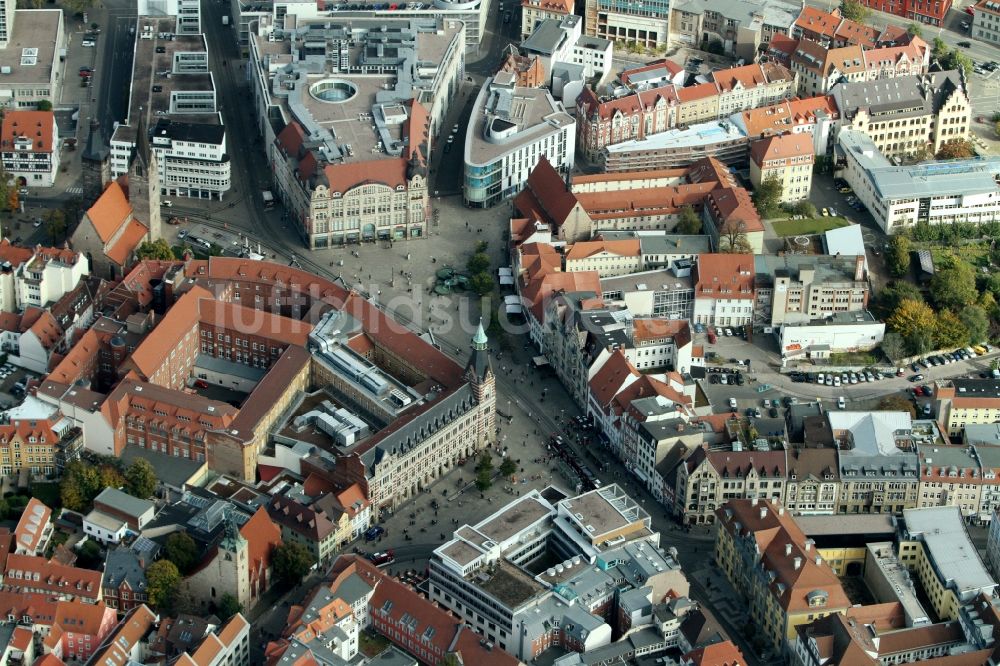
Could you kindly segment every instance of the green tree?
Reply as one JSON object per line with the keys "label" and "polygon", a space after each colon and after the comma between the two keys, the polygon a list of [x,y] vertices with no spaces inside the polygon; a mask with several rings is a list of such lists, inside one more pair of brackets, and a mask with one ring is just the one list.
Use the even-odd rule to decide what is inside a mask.
{"label": "green tree", "polygon": [[6,499],[0,498],[0,520],[7,519],[11,514],[11,509]]}
{"label": "green tree", "polygon": [[890,315],[899,305],[904,300],[913,300],[923,302],[923,296],[919,289],[911,283],[903,281],[895,281],[883,288],[879,293],[874,305],[873,309],[880,314],[880,318],[884,319]]}
{"label": "green tree", "polygon": [[120,471],[116,466],[109,464],[103,464],[98,467],[99,486],[92,498],[103,489],[109,487],[120,488],[124,485],[125,481],[124,477]]}
{"label": "green tree", "polygon": [[771,217],[778,212],[782,193],[782,185],[780,180],[775,176],[770,176],[761,183],[754,191],[752,197],[753,202],[758,212],[762,217],[767,218]]}
{"label": "green tree", "polygon": [[994,124],[994,134],[998,137],[1000,137],[1000,121],[995,121]]}
{"label": "green tree", "polygon": [[700,234],[702,231],[702,221],[692,206],[686,205],[681,209],[678,222],[674,232],[681,234]]}
{"label": "green tree", "polygon": [[12,177],[0,163],[0,208],[3,208],[8,201],[11,191],[16,192],[18,188],[13,185]]}
{"label": "green tree", "polygon": [[53,245],[64,239],[67,231],[67,226],[65,212],[60,208],[50,209],[45,215],[46,231]]}
{"label": "green tree", "polygon": [[53,106],[51,101],[47,100],[41,100],[37,102],[36,107],[38,111],[52,111]]}
{"label": "green tree", "polygon": [[93,540],[89,539],[78,547],[77,552],[77,564],[82,568],[86,568],[90,569],[99,566],[103,561],[101,555],[101,548],[100,544]]}
{"label": "green tree", "polygon": [[189,572],[197,562],[198,554],[198,548],[192,537],[185,532],[175,532],[169,535],[164,545],[164,557],[175,565],[179,571],[185,574]]}
{"label": "green tree", "polygon": [[60,498],[63,506],[73,511],[81,512],[88,510],[91,502],[101,488],[101,480],[98,468],[76,459],[67,465],[60,483]]}
{"label": "green tree", "polygon": [[488,271],[490,267],[490,258],[485,252],[477,252],[468,259],[466,268],[468,272],[473,275]]}
{"label": "green tree", "polygon": [[509,477],[516,473],[518,469],[517,463],[509,456],[505,456],[499,467],[499,471],[502,476]]}
{"label": "green tree", "polygon": [[975,151],[971,142],[966,139],[959,139],[944,144],[936,155],[936,159],[940,160],[957,159],[965,159],[975,156]]}
{"label": "green tree", "polygon": [[816,206],[807,200],[803,200],[794,204],[793,208],[793,212],[798,215],[801,215],[807,218],[813,218],[817,217],[817,211]]}
{"label": "green tree", "polygon": [[948,56],[950,50],[946,42],[939,37],[935,37],[932,42],[932,58],[939,60],[939,61]]}
{"label": "green tree", "polygon": [[904,299],[887,319],[886,323],[897,333],[908,341],[922,331],[933,331],[935,327],[935,313],[929,306],[922,302],[910,299]]}
{"label": "green tree", "polygon": [[457,657],[455,653],[448,653],[439,661],[438,666],[463,666],[463,662]]}
{"label": "green tree", "polygon": [[145,573],[147,582],[147,595],[148,603],[155,608],[167,610],[171,608],[179,585],[181,581],[181,575],[176,565],[169,560],[162,559],[153,563],[147,568]]}
{"label": "green tree", "polygon": [[959,319],[968,331],[970,341],[974,344],[984,342],[987,338],[989,326],[989,317],[986,311],[983,307],[976,305],[971,305],[962,309],[958,314]]}
{"label": "green tree", "polygon": [[881,344],[881,348],[883,352],[890,360],[894,362],[898,359],[903,358],[905,354],[905,342],[901,335],[893,331],[885,332],[884,338]]}
{"label": "green tree", "polygon": [[920,25],[916,23],[910,23],[907,27],[907,33],[911,36],[922,37],[922,29]]}
{"label": "green tree", "polygon": [[901,277],[907,274],[909,270],[911,258],[912,244],[908,237],[901,235],[894,235],[890,242],[890,247],[886,255],[886,260],[887,266],[891,274],[896,277]]}
{"label": "green tree", "polygon": [[281,544],[276,548],[272,557],[274,572],[278,579],[288,587],[292,587],[300,583],[315,562],[313,556],[306,547],[298,543],[289,541]]}
{"label": "green tree", "polygon": [[469,280],[469,288],[475,293],[480,296],[484,296],[492,291],[494,287],[493,277],[488,272],[480,272],[473,275]]}
{"label": "green tree", "polygon": [[952,255],[943,259],[930,282],[929,289],[933,303],[939,308],[960,309],[975,302],[978,295],[976,287],[975,271],[972,265],[965,261]]}
{"label": "green tree", "polygon": [[216,614],[223,623],[227,621],[237,613],[243,611],[243,607],[233,594],[227,592],[222,595],[217,605]]}
{"label": "green tree", "polygon": [[939,349],[962,347],[969,345],[969,332],[959,317],[950,310],[944,310],[937,314],[934,332],[934,346]]}
{"label": "green tree", "polygon": [[153,495],[158,482],[155,471],[150,463],[143,459],[137,459],[125,470],[125,492],[141,499],[146,499]]}
{"label": "green tree", "polygon": [[841,15],[845,18],[860,23],[865,24],[870,17],[872,11],[867,7],[857,0],[842,0],[840,7]]}
{"label": "green tree", "polygon": [[476,468],[476,484],[478,489],[483,491],[489,488],[492,484],[492,480],[493,464],[491,455],[488,451],[484,451],[477,462]]}
{"label": "green tree", "polygon": [[156,260],[174,260],[176,257],[170,245],[166,240],[161,238],[155,241],[144,241],[136,248],[136,255],[139,260],[149,259]]}
{"label": "green tree", "polygon": [[912,418],[916,418],[916,410],[913,402],[908,399],[903,395],[898,393],[885,396],[878,403],[878,410],[891,411],[901,411],[908,412]]}

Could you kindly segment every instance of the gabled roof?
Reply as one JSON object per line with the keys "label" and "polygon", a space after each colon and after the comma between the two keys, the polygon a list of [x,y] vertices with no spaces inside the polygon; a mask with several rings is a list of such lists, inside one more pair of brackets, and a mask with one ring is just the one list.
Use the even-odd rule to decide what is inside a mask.
{"label": "gabled roof", "polygon": [[109,242],[118,230],[129,218],[132,214],[132,208],[121,186],[117,181],[113,181],[98,198],[91,208],[87,210],[87,215],[101,240],[105,243]]}
{"label": "gabled roof", "polygon": [[135,250],[148,235],[149,230],[145,225],[136,219],[132,219],[120,237],[106,250],[105,254],[111,261],[120,266],[126,266],[132,254]]}
{"label": "gabled roof", "polygon": [[55,137],[54,132],[55,123],[53,111],[31,111],[11,110],[4,114],[2,126],[0,133],[0,149],[4,152],[14,152],[15,141],[19,139],[25,139],[30,141],[32,151],[38,153],[48,153],[53,151]]}
{"label": "gabled roof", "polygon": [[102,573],[63,565],[47,560],[43,557],[28,555],[8,554],[5,575],[5,585],[15,589],[28,588],[44,590],[49,593],[96,600],[101,596]]}
{"label": "gabled roof", "polygon": [[753,298],[755,268],[753,255],[713,253],[698,255],[696,291],[696,298],[700,295],[707,296],[711,295],[722,298]]}
{"label": "gabled roof", "polygon": [[804,6],[793,26],[802,30],[807,33],[813,33],[831,39],[835,36],[837,30],[842,20],[838,10],[833,13],[827,12],[821,9],[809,6]]}
{"label": "gabled roof", "polygon": [[133,649],[136,645],[149,634],[158,618],[146,605],[142,604],[131,611],[108,636],[86,664],[90,666],[125,666],[130,663]]}
{"label": "gabled roof", "polygon": [[785,160],[813,156],[813,137],[812,132],[801,132],[761,138],[752,144],[750,157],[753,162],[760,166],[770,160]]}
{"label": "gabled roof", "polygon": [[[15,548],[22,549],[31,555],[35,553],[51,516],[52,510],[36,498],[32,497],[23,511],[14,532]],[[46,427],[52,439],[47,439],[47,443],[55,444],[58,440],[55,435]],[[31,421],[22,420],[17,422],[18,425],[30,427]],[[32,437],[37,438],[33,432],[29,432],[28,437],[24,438],[25,443]],[[7,442],[7,437],[4,433],[3,441]],[[48,426],[48,420],[44,422]]]}
{"label": "gabled roof", "polygon": [[564,222],[578,202],[577,197],[572,193],[561,175],[545,157],[541,156],[529,175],[525,188],[515,197],[514,207],[524,215],[559,227]]}
{"label": "gabled roof", "polygon": [[712,71],[712,76],[718,87],[720,93],[730,92],[737,89],[750,89],[768,83],[761,65],[754,63],[748,65],[721,70]]}
{"label": "gabled roof", "polygon": [[719,95],[720,92],[718,83],[714,79],[713,81],[686,87],[676,90],[676,94],[678,101],[682,104],[696,101]]}
{"label": "gabled roof", "polygon": [[638,257],[640,253],[640,243],[638,239],[632,240],[623,240],[607,241],[603,240],[578,242],[569,247],[565,256],[567,260],[580,260],[604,253],[614,255],[630,257]]}
{"label": "gabled roof", "polygon": [[262,505],[254,514],[239,530],[241,535],[248,542],[248,557],[250,562],[251,570],[257,569],[261,571],[266,570],[270,565],[272,554],[275,547],[281,544],[281,529],[272,522],[266,510]]}
{"label": "gabled roof", "polygon": [[596,402],[603,407],[610,404],[617,394],[627,386],[638,379],[642,375],[632,364],[621,350],[615,350],[589,382],[590,392]]}
{"label": "gabled roof", "polygon": [[692,650],[684,655],[682,663],[686,666],[748,666],[740,650],[729,640]]}

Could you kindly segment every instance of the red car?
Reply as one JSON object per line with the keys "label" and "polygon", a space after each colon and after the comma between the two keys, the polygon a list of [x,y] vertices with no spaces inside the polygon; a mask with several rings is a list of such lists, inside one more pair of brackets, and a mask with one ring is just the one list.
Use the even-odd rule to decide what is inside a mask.
{"label": "red car", "polygon": [[393,563],[395,560],[393,551],[391,549],[384,552],[379,552],[373,553],[370,557],[373,564],[378,567],[384,566]]}
{"label": "red car", "polygon": [[913,392],[914,396],[919,397],[923,396],[924,392],[922,388],[918,386],[913,388]]}
{"label": "red car", "polygon": [[208,388],[209,384],[204,380],[200,379],[196,379],[193,385],[197,388],[203,389]]}
{"label": "red car", "polygon": [[975,12],[974,11],[974,7],[971,5],[966,7],[964,11],[971,16],[974,16]]}

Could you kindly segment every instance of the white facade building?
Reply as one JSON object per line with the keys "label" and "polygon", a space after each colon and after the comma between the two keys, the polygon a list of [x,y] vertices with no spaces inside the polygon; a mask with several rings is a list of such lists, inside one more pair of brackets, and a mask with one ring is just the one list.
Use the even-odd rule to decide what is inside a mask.
{"label": "white facade building", "polygon": [[60,163],[59,154],[58,130],[53,111],[9,111],[3,116],[2,139],[0,144],[3,166],[9,176],[15,178],[15,184],[33,187],[50,187],[54,185]]}
{"label": "white facade building", "polygon": [[225,126],[178,122],[164,119],[158,122],[150,139],[150,146],[158,161],[161,191],[166,195],[219,199],[231,188],[231,163],[228,155]]}
{"label": "white facade building", "polygon": [[931,225],[968,222],[979,223],[1000,220],[1000,157],[991,157],[923,163],[910,166],[894,166],[881,153],[868,135],[860,131],[843,129],[837,138],[846,163],[841,175],[848,183],[879,225],[888,233],[924,222]]}
{"label": "white facade building", "polygon": [[882,342],[885,332],[885,323],[877,320],[867,311],[837,313],[828,318],[807,322],[782,324],[780,328],[780,345],[783,356],[787,358],[800,357],[808,354],[813,358],[824,358],[833,353],[871,350]]}
{"label": "white facade building", "polygon": [[176,24],[174,30],[177,34],[197,34],[202,32],[199,0],[138,0],[137,7],[138,16],[161,17],[176,17]]}
{"label": "white facade building", "polygon": [[83,528],[85,535],[106,545],[120,543],[128,531],[128,526],[125,521],[94,509],[83,518]]}
{"label": "white facade building", "polygon": [[110,142],[112,178],[116,178],[127,172],[141,130],[149,132],[148,141],[158,160],[161,194],[206,199],[221,200],[230,187],[230,167],[225,134],[218,107],[213,75],[209,69],[208,50],[204,35],[175,32],[174,16],[154,18],[140,17],[138,24],[127,121],[116,128]]}
{"label": "white facade building", "polygon": [[[16,307],[20,310],[30,306],[43,307],[59,300],[67,293],[76,287],[80,280],[89,273],[89,262],[86,256],[78,252],[54,248],[37,248],[33,257],[15,269],[13,284],[16,289]],[[5,281],[0,281],[0,289],[7,287]]]}
{"label": "white facade building", "polygon": [[556,101],[548,90],[515,86],[513,73],[500,73],[487,81],[480,91],[472,111],[465,143],[463,196],[467,206],[475,208],[490,207],[520,192],[540,158],[545,157],[560,173],[568,173],[573,167],[575,156],[575,120],[566,111],[562,103]]}

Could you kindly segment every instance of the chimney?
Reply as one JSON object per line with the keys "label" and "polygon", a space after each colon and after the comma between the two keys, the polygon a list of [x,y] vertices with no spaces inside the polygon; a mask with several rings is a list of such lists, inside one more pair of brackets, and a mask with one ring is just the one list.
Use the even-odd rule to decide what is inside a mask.
{"label": "chimney", "polygon": [[815,557],[815,563],[816,565],[820,565],[822,560],[821,561],[821,557],[818,553]]}
{"label": "chimney", "polygon": [[854,281],[864,281],[864,269],[865,255],[857,255],[855,263],[855,268]]}
{"label": "chimney", "polygon": [[785,547],[785,555],[788,556],[791,554],[792,546],[792,544],[786,542]]}
{"label": "chimney", "polygon": [[756,506],[758,502],[758,500],[756,497],[752,497],[754,498],[751,498],[751,504],[752,506]]}
{"label": "chimney", "polygon": [[801,568],[802,564],[802,558],[800,557],[795,557],[793,561],[793,565],[795,570],[797,570]]}
{"label": "chimney", "polygon": [[812,540],[808,539],[807,539],[804,544],[804,548],[805,552],[809,552],[811,549],[812,544]]}
{"label": "chimney", "polygon": [[767,508],[763,506],[760,510],[760,519],[762,520],[766,517],[767,513]]}
{"label": "chimney", "polygon": [[784,514],[784,507],[779,507],[778,510],[778,514],[779,516],[783,516]]}

